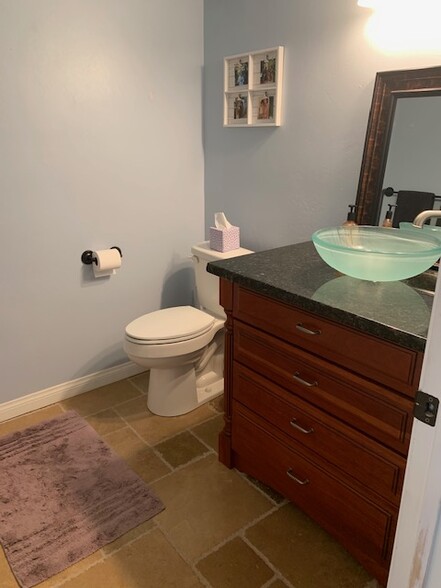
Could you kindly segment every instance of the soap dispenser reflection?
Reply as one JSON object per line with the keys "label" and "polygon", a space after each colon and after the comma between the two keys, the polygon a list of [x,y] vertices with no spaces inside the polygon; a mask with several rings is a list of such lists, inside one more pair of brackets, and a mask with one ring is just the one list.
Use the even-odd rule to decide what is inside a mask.
{"label": "soap dispenser reflection", "polygon": [[382,226],[386,228],[390,228],[393,226],[392,221],[393,216],[394,212],[393,209],[397,206],[394,204],[388,204],[389,209],[386,213],[385,218],[382,224]]}
{"label": "soap dispenser reflection", "polygon": [[347,227],[356,226],[357,224],[355,220],[356,212],[355,213],[356,207],[355,205],[348,205],[349,209],[350,209],[347,216],[347,220],[342,224],[342,226]]}

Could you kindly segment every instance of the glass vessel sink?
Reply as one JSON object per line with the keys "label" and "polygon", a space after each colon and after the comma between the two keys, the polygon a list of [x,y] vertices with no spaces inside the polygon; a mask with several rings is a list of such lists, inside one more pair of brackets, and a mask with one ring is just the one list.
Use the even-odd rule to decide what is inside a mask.
{"label": "glass vessel sink", "polygon": [[322,228],[312,235],[312,240],[318,253],[326,263],[343,274],[360,279],[372,281],[393,281],[406,279],[419,274],[430,268],[441,256],[441,241],[426,231],[397,229],[369,226],[361,226],[345,227]]}

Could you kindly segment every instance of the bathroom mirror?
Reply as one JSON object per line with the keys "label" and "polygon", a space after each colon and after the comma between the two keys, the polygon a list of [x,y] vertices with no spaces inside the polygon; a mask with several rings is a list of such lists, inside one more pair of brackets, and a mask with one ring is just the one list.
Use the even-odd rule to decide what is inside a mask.
{"label": "bathroom mirror", "polygon": [[[357,207],[357,223],[365,225],[377,225],[381,223],[388,203],[395,203],[395,194],[390,197],[384,196],[384,190],[390,185],[395,191],[406,190],[432,192],[441,196],[441,166],[439,160],[441,149],[441,66],[421,69],[381,72],[377,73],[368,124],[356,201]],[[436,209],[440,207],[441,199],[437,199]]]}

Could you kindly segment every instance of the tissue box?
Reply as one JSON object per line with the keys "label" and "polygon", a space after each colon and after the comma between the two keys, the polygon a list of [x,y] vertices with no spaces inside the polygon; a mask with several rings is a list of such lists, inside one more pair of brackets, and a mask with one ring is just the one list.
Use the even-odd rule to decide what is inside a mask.
{"label": "tissue box", "polygon": [[226,252],[240,248],[240,227],[232,226],[229,228],[222,228],[210,227],[210,248],[220,252]]}

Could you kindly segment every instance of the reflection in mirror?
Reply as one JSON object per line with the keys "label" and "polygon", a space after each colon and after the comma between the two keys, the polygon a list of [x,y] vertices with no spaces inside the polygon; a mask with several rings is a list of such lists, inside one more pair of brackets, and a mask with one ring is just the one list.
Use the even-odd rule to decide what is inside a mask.
{"label": "reflection in mirror", "polygon": [[[389,205],[395,206],[397,202],[397,193],[401,192],[399,202],[400,206],[394,216],[394,226],[398,227],[400,221],[411,221],[422,208],[427,209],[440,208],[441,200],[428,194],[441,195],[441,167],[440,163],[441,145],[441,96],[418,96],[407,98],[398,98],[392,124],[392,128],[389,148],[385,157],[386,161],[384,177],[382,185],[382,202],[380,212],[376,220],[376,224],[381,224],[386,215]],[[414,206],[402,211],[402,203],[406,203],[406,196],[408,191],[412,191],[408,198],[415,200]],[[432,224],[436,223],[436,219],[432,219]],[[388,191],[388,186],[394,189]]]}
{"label": "reflection in mirror", "polygon": [[[403,209],[400,199],[406,201],[410,209],[417,207],[421,204],[422,208],[440,208],[441,199],[432,200],[428,193],[441,196],[441,166],[438,160],[441,144],[441,66],[422,69],[384,72],[377,73],[365,144],[357,196],[357,222],[364,225],[381,224],[385,216],[387,205],[398,203],[402,213]],[[384,196],[384,189],[391,185],[393,196]],[[423,198],[418,205],[415,205],[415,191],[417,198]],[[403,210],[410,217],[415,211]]]}

